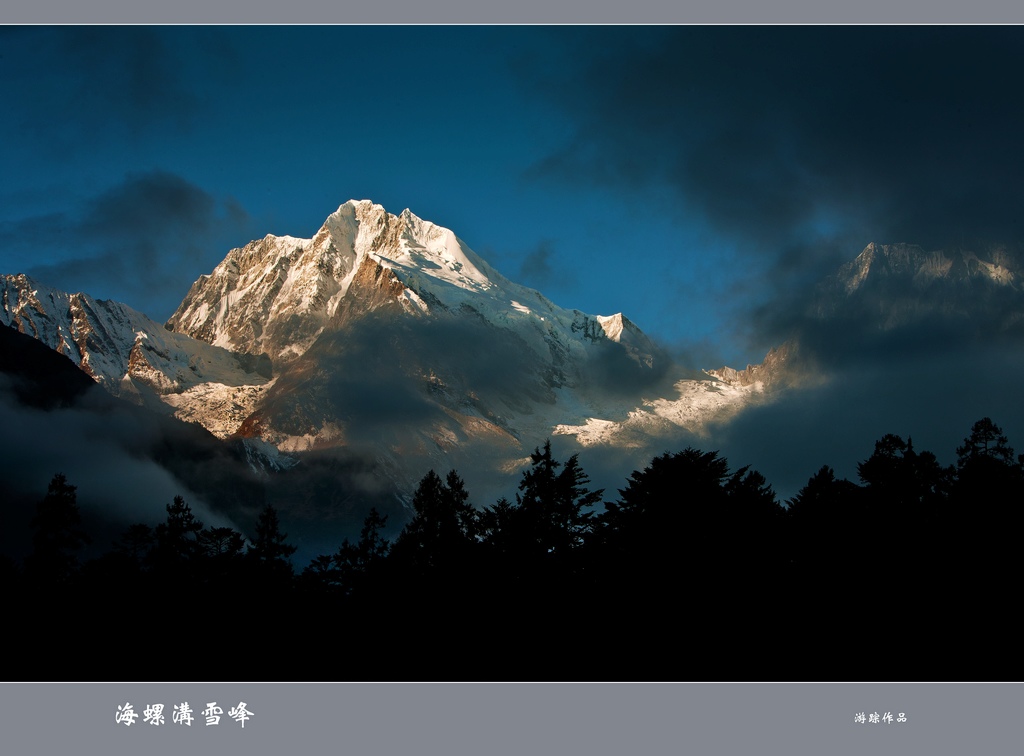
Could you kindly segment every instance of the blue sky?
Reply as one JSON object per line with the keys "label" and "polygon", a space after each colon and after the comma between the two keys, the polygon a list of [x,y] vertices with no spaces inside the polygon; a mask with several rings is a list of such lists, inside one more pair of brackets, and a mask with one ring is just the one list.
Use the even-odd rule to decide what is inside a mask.
{"label": "blue sky", "polygon": [[0,270],[28,273],[51,285],[126,302],[160,320],[169,316],[194,279],[212,269],[230,249],[269,233],[309,237],[338,205],[351,198],[370,198],[396,214],[405,208],[449,228],[509,277],[540,289],[556,303],[601,315],[622,311],[651,335],[683,351],[696,367],[757,362],[780,336],[757,324],[756,312],[791,305],[794,294],[874,241],[944,246],[954,240],[1018,240],[1022,47],[1017,29],[826,27],[2,27],[0,46]]}
{"label": "blue sky", "polygon": [[[541,290],[557,304],[595,314],[624,313],[692,369],[758,362],[805,321],[812,285],[873,242],[983,251],[997,244],[1022,250],[1024,227],[1024,43],[1022,27],[664,27],[644,26],[0,27],[0,273],[25,272],[52,286],[125,302],[163,321],[199,275],[209,272],[231,249],[268,233],[308,237],[348,198],[371,199],[396,214],[405,208],[451,229],[508,277]],[[899,338],[875,340],[840,319],[814,331],[835,380],[746,413],[710,441],[736,464],[752,464],[790,496],[824,463],[850,479],[882,434],[899,433],[948,462],[976,419],[991,416],[1019,447],[1024,436],[1019,333],[918,322]]]}

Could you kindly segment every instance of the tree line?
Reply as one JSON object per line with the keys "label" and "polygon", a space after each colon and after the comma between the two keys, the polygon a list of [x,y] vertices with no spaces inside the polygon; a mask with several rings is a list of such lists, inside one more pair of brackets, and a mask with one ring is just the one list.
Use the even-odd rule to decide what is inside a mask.
{"label": "tree line", "polygon": [[[211,628],[287,639],[307,670],[313,654],[345,664],[341,649],[324,638],[345,636],[361,646],[374,642],[400,647],[411,638],[469,652],[468,635],[486,628],[511,641],[545,633],[545,651],[528,657],[554,675],[587,651],[608,671],[616,637],[627,637],[648,664],[685,641],[762,666],[771,653],[793,654],[801,634],[847,642],[900,646],[904,663],[927,643],[947,636],[951,643],[998,641],[1008,631],[1011,600],[1019,586],[1024,462],[991,418],[975,422],[950,466],[897,435],[885,435],[857,468],[857,482],[837,478],[832,467],[821,467],[789,501],[781,502],[764,476],[746,466],[734,470],[720,453],[692,448],[660,455],[632,474],[613,500],[594,490],[576,455],[557,461],[548,442],[534,451],[513,498],[475,507],[459,473],[426,473],[413,495],[410,518],[392,540],[386,517],[371,509],[358,538],[296,570],[290,559],[295,552],[273,507],[263,509],[250,539],[228,527],[204,527],[181,496],[168,505],[161,525],[132,524],[106,554],[81,564],[78,555],[86,542],[72,484],[57,474],[35,510],[31,554],[19,565],[5,558],[6,584],[26,601],[48,590],[106,599],[105,609],[117,613],[128,597],[185,633],[201,615]],[[295,623],[313,626],[306,649]],[[191,591],[175,600],[174,586],[191,586]],[[197,604],[195,586],[209,589]],[[511,646],[505,664],[520,656]],[[258,624],[245,624],[255,611]]]}

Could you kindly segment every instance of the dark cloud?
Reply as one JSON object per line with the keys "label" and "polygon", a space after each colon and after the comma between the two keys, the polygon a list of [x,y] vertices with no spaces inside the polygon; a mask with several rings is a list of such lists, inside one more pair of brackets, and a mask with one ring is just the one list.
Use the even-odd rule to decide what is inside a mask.
{"label": "dark cloud", "polygon": [[265,482],[266,500],[278,510],[290,544],[298,548],[291,561],[299,570],[318,555],[335,553],[345,538],[354,543],[358,541],[364,520],[372,508],[388,518],[384,536],[393,541],[411,515],[404,506],[398,490],[373,456],[360,454],[351,448],[336,448],[308,451],[298,456],[298,463],[289,469],[269,475]]}
{"label": "dark cloud", "polygon": [[[995,283],[979,270],[985,265],[999,266],[1008,276],[1018,280],[1024,258],[1019,249],[1004,246],[975,252],[956,250],[940,253],[925,253],[922,248],[896,244],[887,254],[876,250],[867,274],[852,291],[848,290],[855,270],[861,270],[859,261],[812,286],[790,293],[757,310],[755,318],[760,332],[776,343],[787,340],[799,343],[803,353],[830,370],[886,360],[906,361],[942,354],[960,345],[985,344],[993,348],[1018,349],[1024,342],[1024,298],[1014,283]],[[943,260],[949,267],[944,276],[928,272],[928,261]],[[899,262],[905,254],[907,263]]]}
{"label": "dark cloud", "polygon": [[10,431],[0,438],[0,478],[4,485],[4,498],[0,503],[0,553],[21,558],[31,547],[31,516],[54,474],[63,473],[76,490],[85,528],[94,540],[89,557],[107,549],[129,524],[140,522],[154,525],[166,519],[165,505],[181,494],[206,526],[230,526],[250,535],[263,503],[273,503],[280,512],[291,542],[299,547],[295,562],[298,566],[320,553],[332,553],[345,537],[358,539],[361,524],[371,506],[390,516],[393,527],[404,524],[402,505],[376,462],[343,449],[305,456],[292,468],[263,478],[254,473],[240,441],[222,442],[196,426],[114,399],[65,359],[29,337],[0,326],[0,379],[0,423]]}
{"label": "dark cloud", "polygon": [[517,280],[527,285],[537,288],[542,289],[556,281],[564,282],[564,277],[556,272],[556,267],[554,251],[551,242],[547,240],[541,240],[535,249],[526,254],[521,263]]}
{"label": "dark cloud", "polygon": [[147,135],[182,133],[195,124],[213,98],[211,83],[224,83],[234,70],[232,48],[226,34],[216,29],[198,29],[182,34],[174,30],[140,26],[124,27],[30,27],[3,38],[6,69],[2,89],[9,104],[8,113],[26,139],[64,154],[84,147]]}
{"label": "dark cloud", "polygon": [[532,173],[588,185],[598,182],[645,199],[669,192],[690,218],[695,211],[719,236],[768,261],[770,272],[790,285],[790,274],[818,262],[818,274],[857,253],[868,241],[907,241],[931,248],[960,243],[1021,239],[1024,155],[1018,148],[1024,103],[1017,95],[1024,83],[1024,46],[1018,29],[985,27],[678,27],[666,29],[567,30],[557,34],[559,70],[539,59],[532,83],[575,123],[574,138],[534,166]]}
{"label": "dark cloud", "polygon": [[[18,428],[17,433],[6,433],[0,440],[0,473],[10,502],[39,500],[55,473],[65,473],[69,483],[78,487],[78,502],[85,518],[100,525],[108,536],[116,535],[126,525],[135,522],[155,524],[165,518],[165,506],[177,495],[184,495],[199,518],[209,525],[234,525],[229,516],[214,511],[207,502],[185,483],[152,458],[152,450],[160,444],[160,432],[154,423],[139,423],[137,415],[110,410],[109,398],[97,387],[98,397],[72,407],[45,411],[25,407],[11,397],[0,380],[0,420],[5,428]],[[5,511],[3,516],[28,525],[24,517]],[[109,547],[107,542],[96,545],[101,549]]]}
{"label": "dark cloud", "polygon": [[653,344],[649,346],[653,364],[642,364],[621,345],[611,341],[603,340],[591,346],[586,363],[582,367],[584,371],[583,391],[596,396],[623,399],[644,396],[671,396],[671,385],[679,379],[680,369],[669,351]]}
{"label": "dark cloud", "polygon": [[185,228],[199,234],[206,233],[214,223],[217,203],[210,195],[176,175],[162,171],[128,175],[123,183],[110,189],[89,202],[80,229],[85,235],[105,242],[120,239],[130,242],[149,236],[164,236],[182,233]]}
{"label": "dark cloud", "polygon": [[169,316],[200,271],[207,269],[211,258],[220,259],[229,241],[247,233],[248,216],[234,199],[220,199],[175,174],[162,171],[126,175],[123,182],[86,201],[78,213],[53,214],[0,225],[0,234],[9,258],[27,261],[23,270],[3,272],[27,272],[48,285],[122,301],[158,319]]}
{"label": "dark cloud", "polygon": [[[281,371],[260,412],[278,430],[298,437],[336,421],[347,449],[376,457],[384,450],[401,450],[395,475],[408,476],[405,489],[410,491],[431,467],[442,474],[455,468],[464,476],[477,504],[484,507],[502,496],[513,497],[519,477],[508,469],[508,460],[526,455],[544,442],[550,428],[539,430],[531,415],[547,412],[556,400],[555,387],[581,373],[576,392],[585,399],[621,409],[616,419],[624,420],[638,393],[650,397],[669,395],[674,363],[655,346],[655,367],[640,366],[620,345],[603,339],[588,345],[586,360],[562,366],[573,375],[557,375],[549,354],[537,355],[525,341],[510,330],[491,325],[471,311],[422,319],[380,309],[321,335],[303,357]],[[643,456],[641,449],[615,450],[615,464],[601,456],[601,483],[620,484]],[[565,456],[581,449],[574,442],[560,436],[557,443]],[[508,424],[525,435],[520,436],[498,430]],[[485,418],[491,425],[478,424],[477,417]]]}
{"label": "dark cloud", "polygon": [[[870,456],[874,441],[889,433],[913,437],[917,450],[928,449],[948,463],[975,420],[988,416],[1024,442],[1024,422],[1019,387],[1024,368],[1024,300],[1015,286],[992,283],[983,276],[920,277],[913,266],[902,270],[876,259],[869,274],[852,293],[845,291],[846,278],[838,277],[788,298],[780,298],[756,314],[761,332],[799,344],[794,365],[808,375],[825,379],[819,386],[804,384],[781,395],[775,403],[744,412],[734,422],[717,429],[712,437],[730,453],[760,467],[781,493],[791,497],[821,465],[832,465],[840,476],[856,479],[856,463]],[[998,259],[1015,271],[1020,269],[1011,251],[982,251],[987,260]]]}
{"label": "dark cloud", "polygon": [[129,30],[106,27],[83,27],[61,38],[54,50],[55,58],[67,63],[69,71],[76,79],[73,88],[76,104],[91,104],[94,110],[108,108],[133,131],[169,122],[184,126],[199,109],[199,97],[178,73],[184,68],[183,63],[166,43],[157,28],[133,27]]}
{"label": "dark cloud", "polygon": [[385,312],[366,315],[344,328],[323,334],[297,363],[284,370],[266,401],[287,432],[298,435],[317,430],[325,421],[338,420],[344,425],[347,440],[358,443],[389,442],[407,434],[409,428],[449,422],[441,406],[458,408],[468,402],[497,415],[532,398],[543,398],[544,388],[538,385],[538,364],[529,347],[509,331],[492,327],[468,310],[459,316],[419,319]]}
{"label": "dark cloud", "polygon": [[559,291],[563,292],[575,289],[579,282],[579,275],[559,252],[555,242],[549,239],[540,239],[533,248],[525,250],[517,249],[500,251],[492,247],[486,246],[478,250],[485,259],[491,262],[514,281],[538,290],[548,295]]}
{"label": "dark cloud", "polygon": [[806,387],[789,392],[774,403],[746,411],[730,423],[713,431],[714,444],[735,464],[751,464],[762,472],[782,497],[792,497],[823,464],[834,467],[838,476],[857,481],[856,464],[870,457],[876,440],[889,433],[912,439],[917,450],[932,450],[943,464],[955,463],[955,449],[969,434],[974,421],[988,416],[1001,426],[1019,450],[1024,448],[1024,407],[1019,400],[1020,375],[1024,374],[1024,361],[1019,350],[1007,350],[986,346],[958,347],[904,361],[880,360],[845,369],[818,387]]}

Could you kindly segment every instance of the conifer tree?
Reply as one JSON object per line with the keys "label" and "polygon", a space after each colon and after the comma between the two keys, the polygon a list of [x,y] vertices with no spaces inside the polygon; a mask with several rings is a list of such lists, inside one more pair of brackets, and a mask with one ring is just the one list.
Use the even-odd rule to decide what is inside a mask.
{"label": "conifer tree", "polygon": [[271,582],[282,583],[291,579],[294,572],[289,558],[298,548],[287,543],[287,534],[281,532],[277,510],[269,503],[259,515],[254,536],[249,545],[247,557],[256,568],[258,574]]}
{"label": "conifer tree", "polygon": [[198,535],[198,540],[204,554],[211,559],[236,557],[241,554],[245,544],[245,538],[241,534],[229,527],[217,527],[201,530]]}
{"label": "conifer tree", "polygon": [[542,449],[538,448],[531,454],[531,467],[524,472],[516,496],[519,511],[518,518],[522,523],[521,531],[532,546],[540,552],[562,558],[582,545],[593,529],[594,506],[600,501],[603,490],[590,491],[587,486],[589,479],[574,453],[564,465],[554,460],[549,439]]}
{"label": "conifer tree", "polygon": [[198,559],[202,554],[198,536],[205,525],[195,517],[190,506],[181,495],[176,495],[172,503],[166,505],[167,517],[164,522],[156,526],[154,533],[154,546],[150,553],[150,560],[156,570],[169,572],[195,568]]}
{"label": "conifer tree", "polygon": [[999,585],[1009,575],[1019,571],[1019,535],[1024,524],[1024,475],[1006,435],[990,418],[985,417],[973,424],[970,434],[957,450],[957,475],[950,501],[952,554],[957,556],[963,567],[962,572],[981,585],[988,587]]}
{"label": "conifer tree", "polygon": [[153,528],[143,523],[134,523],[127,528],[115,544],[115,553],[123,555],[139,568],[144,564],[155,541],[155,534]]}
{"label": "conifer tree", "polygon": [[705,452],[691,447],[673,454],[666,453],[654,458],[644,470],[632,473],[625,488],[619,491],[620,501],[607,503],[601,522],[605,538],[628,543],[629,550],[653,548],[659,552],[668,547],[668,542],[706,541],[711,531],[717,528],[725,513],[725,485],[729,478],[728,461],[713,451]]}
{"label": "conifer tree", "polygon": [[421,480],[414,495],[412,503],[415,515],[402,531],[394,545],[393,556],[395,560],[420,572],[453,565],[463,560],[474,543],[477,530],[477,515],[471,504],[462,479],[454,470],[450,471],[444,481],[431,469]]}
{"label": "conifer tree", "polygon": [[351,594],[362,589],[380,568],[390,549],[390,542],[382,536],[382,532],[389,517],[380,515],[376,508],[371,509],[364,521],[359,540],[356,544],[352,544],[346,539],[333,557],[328,557],[328,562],[314,560],[310,570],[315,574],[320,573],[323,583],[329,585],[340,585],[345,594]]}
{"label": "conifer tree", "polygon": [[995,462],[1010,465],[1014,464],[1014,452],[1001,428],[986,416],[974,423],[969,436],[957,450],[958,466],[961,470],[968,465],[983,460],[987,463]]}
{"label": "conifer tree", "polygon": [[89,537],[81,530],[81,517],[77,502],[76,486],[70,485],[64,474],[58,473],[50,481],[46,495],[38,502],[32,522],[33,530],[33,550],[26,560],[26,572],[37,581],[48,583],[65,583],[78,569],[78,553],[83,545],[89,542]]}
{"label": "conifer tree", "polygon": [[204,529],[197,534],[198,545],[203,563],[201,580],[208,585],[223,586],[235,578],[241,571],[245,539],[242,534],[229,527],[223,526]]}
{"label": "conifer tree", "polygon": [[856,523],[864,519],[862,509],[862,489],[846,479],[837,479],[833,469],[825,464],[810,478],[805,486],[788,502],[785,518],[790,535],[789,543],[795,569],[811,579],[824,581],[837,579],[833,574],[839,567],[851,563],[851,542],[860,545],[856,538],[850,536],[851,530],[856,530]]}

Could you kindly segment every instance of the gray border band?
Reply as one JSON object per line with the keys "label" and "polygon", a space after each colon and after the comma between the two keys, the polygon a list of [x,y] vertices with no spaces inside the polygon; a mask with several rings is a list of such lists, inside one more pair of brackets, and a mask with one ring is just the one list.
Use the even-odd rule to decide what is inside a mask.
{"label": "gray border band", "polygon": [[[570,753],[591,756],[776,753],[798,756],[925,753],[940,756],[979,752],[1008,752],[1019,743],[1019,712],[1024,704],[1024,687],[1014,684],[353,684],[123,683],[115,684],[0,684],[0,724],[5,752],[20,754],[102,753],[108,756],[217,754],[255,756],[331,752],[353,756],[559,756]],[[172,706],[187,700],[196,716],[191,726],[171,723]],[[164,725],[144,724],[141,711],[155,702],[165,705]],[[225,713],[218,726],[206,726],[200,710],[215,700]],[[129,727],[115,722],[117,707],[130,702],[140,717]],[[244,700],[252,716],[243,727],[225,714]]]}
{"label": "gray border band", "polygon": [[483,3],[472,0],[434,0],[430,3],[407,0],[338,3],[327,0],[296,0],[286,3],[257,0],[241,4],[236,0],[179,0],[175,3],[128,0],[94,0],[86,4],[69,0],[7,0],[0,20],[6,24],[415,24],[855,24],[1000,24],[1024,22],[1024,7],[1004,0],[984,0],[968,3],[939,0],[925,4],[915,0],[822,3],[814,0],[786,0],[769,4],[755,0],[687,0],[634,0],[626,2],[607,0],[529,0]]}

